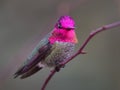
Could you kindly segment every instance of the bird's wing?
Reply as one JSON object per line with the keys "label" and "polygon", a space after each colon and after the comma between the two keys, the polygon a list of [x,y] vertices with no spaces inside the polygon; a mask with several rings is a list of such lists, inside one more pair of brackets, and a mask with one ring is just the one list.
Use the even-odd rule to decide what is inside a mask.
{"label": "bird's wing", "polygon": [[47,55],[51,52],[51,47],[52,47],[49,41],[48,40],[48,39],[50,35],[50,33],[43,39],[42,39],[35,49],[33,51],[29,57],[28,57],[26,62],[22,65],[23,66],[19,68],[15,74],[14,78],[16,78],[18,76],[23,74],[27,72],[37,65],[41,60],[46,59],[44,58],[48,56]]}

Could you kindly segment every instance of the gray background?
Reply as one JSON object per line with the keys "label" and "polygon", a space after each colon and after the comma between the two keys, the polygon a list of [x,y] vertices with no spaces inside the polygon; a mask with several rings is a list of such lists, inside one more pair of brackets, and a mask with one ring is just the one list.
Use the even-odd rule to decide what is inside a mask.
{"label": "gray background", "polygon": [[[47,68],[34,75],[33,76],[23,80],[17,79],[13,79],[13,74],[23,62],[37,44],[46,34],[52,30],[55,23],[59,17],[59,16],[68,14],[74,18],[76,22],[76,31],[78,38],[79,42],[75,49],[77,50],[88,35],[93,30],[101,26],[115,22],[120,20],[120,0],[0,0],[0,90],[40,90],[41,87],[45,79],[49,73],[49,69]],[[120,27],[112,29],[108,31],[103,32],[94,37],[89,43],[85,49],[87,52],[87,54],[78,56],[72,61],[66,65],[67,66],[54,76],[48,85],[46,90],[120,90]]]}

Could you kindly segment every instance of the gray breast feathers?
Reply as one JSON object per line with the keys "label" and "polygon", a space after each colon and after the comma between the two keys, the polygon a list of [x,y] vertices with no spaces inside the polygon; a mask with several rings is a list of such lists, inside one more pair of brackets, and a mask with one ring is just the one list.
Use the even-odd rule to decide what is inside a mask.
{"label": "gray breast feathers", "polygon": [[52,51],[46,58],[42,63],[47,66],[49,67],[53,67],[57,65],[61,62],[64,61],[72,55],[74,48],[74,44],[73,43],[63,42],[59,42],[57,41],[54,45],[53,43],[52,49],[51,47]]}

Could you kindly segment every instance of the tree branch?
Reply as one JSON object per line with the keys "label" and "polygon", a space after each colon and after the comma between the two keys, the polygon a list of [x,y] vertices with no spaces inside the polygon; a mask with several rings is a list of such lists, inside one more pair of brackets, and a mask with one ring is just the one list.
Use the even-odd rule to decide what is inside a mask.
{"label": "tree branch", "polygon": [[[65,61],[63,62],[58,66],[57,65],[57,69],[59,69],[60,71],[61,67],[62,67],[66,64],[72,60],[74,59],[72,58],[74,58],[80,54],[85,54],[85,52],[83,52],[83,50],[88,43],[94,36],[103,31],[110,30],[112,28],[120,26],[120,21],[118,22],[116,22],[111,24],[105,25],[95,30],[93,30],[84,42],[80,48],[75,54]],[[57,71],[55,67],[53,71],[51,71],[51,72],[48,76],[43,85],[41,89],[41,90],[45,90],[46,87],[48,83]]]}

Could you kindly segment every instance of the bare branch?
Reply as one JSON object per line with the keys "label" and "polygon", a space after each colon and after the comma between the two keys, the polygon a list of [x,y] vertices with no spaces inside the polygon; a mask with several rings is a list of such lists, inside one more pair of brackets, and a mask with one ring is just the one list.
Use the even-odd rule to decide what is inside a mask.
{"label": "bare branch", "polygon": [[[73,60],[73,57],[74,59],[77,55],[81,54],[85,54],[85,52],[83,50],[90,40],[96,35],[101,32],[106,30],[110,30],[112,28],[120,26],[120,21],[118,22],[116,22],[111,24],[105,25],[97,29],[92,31],[85,41],[77,52],[67,60],[61,63],[60,66],[56,67],[60,69],[58,70],[60,70],[62,66],[63,66],[72,60]],[[43,85],[41,89],[41,90],[45,90],[46,87],[48,83],[57,71],[56,68],[48,75],[48,76]]]}
{"label": "bare branch", "polygon": [[52,77],[56,72],[55,68],[52,72],[51,70],[51,74],[50,72],[49,76],[44,83],[41,89],[41,90],[45,90],[45,88],[48,83]]}

